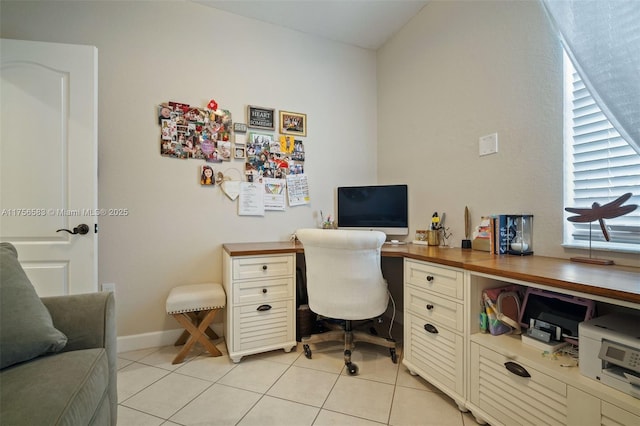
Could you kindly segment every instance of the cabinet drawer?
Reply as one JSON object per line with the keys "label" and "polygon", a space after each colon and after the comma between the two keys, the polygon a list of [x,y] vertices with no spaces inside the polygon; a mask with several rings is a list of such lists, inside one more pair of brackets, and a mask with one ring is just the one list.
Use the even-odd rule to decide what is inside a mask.
{"label": "cabinet drawer", "polygon": [[463,337],[442,327],[436,327],[438,333],[432,333],[425,330],[425,324],[431,323],[413,314],[405,314],[407,321],[405,325],[405,351],[404,358],[419,369],[418,373],[426,375],[428,381],[431,377],[458,394],[463,395],[464,380],[463,365]]}
{"label": "cabinet drawer", "polygon": [[405,306],[408,307],[409,312],[418,315],[424,319],[452,329],[461,332],[463,331],[463,305],[434,295],[434,294],[419,290],[413,287],[408,286],[404,288],[405,296]]}
{"label": "cabinet drawer", "polygon": [[602,400],[601,411],[601,424],[606,426],[613,425],[640,425],[640,416],[636,416],[636,415]]}
{"label": "cabinet drawer", "polygon": [[294,277],[294,267],[295,263],[293,255],[281,255],[277,256],[262,256],[250,257],[252,256],[233,258],[233,280],[248,279],[269,278],[281,276],[285,276]]}
{"label": "cabinet drawer", "polygon": [[[285,301],[273,302],[265,304],[255,304],[237,307],[234,308],[234,351],[241,351],[278,344],[289,341],[295,340],[293,322],[293,300],[287,300]],[[270,306],[269,310],[258,310],[259,306]]]}
{"label": "cabinet drawer", "polygon": [[[470,382],[470,400],[492,415],[500,422],[506,425],[567,425],[567,384],[536,370],[524,361],[510,359],[473,341],[471,345]],[[505,365],[507,361],[512,361],[525,368],[531,377],[522,377],[515,374],[506,369]]]}
{"label": "cabinet drawer", "polygon": [[463,272],[427,263],[410,260],[405,260],[405,269],[404,271],[405,281],[409,284],[441,294],[459,299],[463,299]]}
{"label": "cabinet drawer", "polygon": [[257,303],[263,303],[279,299],[293,298],[293,279],[288,277],[274,279],[251,281],[240,281],[234,283],[234,304]]}

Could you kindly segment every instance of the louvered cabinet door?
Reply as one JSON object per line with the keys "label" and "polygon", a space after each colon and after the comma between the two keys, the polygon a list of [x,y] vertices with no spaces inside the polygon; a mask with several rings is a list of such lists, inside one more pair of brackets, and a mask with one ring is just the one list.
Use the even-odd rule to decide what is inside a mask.
{"label": "louvered cabinet door", "polygon": [[518,359],[511,359],[472,341],[470,351],[470,399],[473,404],[480,407],[494,419],[485,419],[493,425],[554,425],[563,426],[567,424],[567,387],[566,383],[538,371],[525,361]]}

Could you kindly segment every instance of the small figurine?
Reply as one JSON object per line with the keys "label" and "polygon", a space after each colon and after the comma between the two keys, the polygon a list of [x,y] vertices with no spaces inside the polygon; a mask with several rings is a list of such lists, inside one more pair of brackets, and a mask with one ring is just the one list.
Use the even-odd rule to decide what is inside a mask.
{"label": "small figurine", "polygon": [[606,241],[610,241],[610,237],[605,225],[604,219],[610,219],[625,215],[635,210],[639,206],[633,205],[622,206],[632,195],[632,193],[626,193],[615,200],[602,206],[596,202],[593,203],[591,208],[565,208],[566,211],[577,214],[577,216],[572,216],[568,218],[568,221],[573,222],[590,222],[598,220],[603,234]]}

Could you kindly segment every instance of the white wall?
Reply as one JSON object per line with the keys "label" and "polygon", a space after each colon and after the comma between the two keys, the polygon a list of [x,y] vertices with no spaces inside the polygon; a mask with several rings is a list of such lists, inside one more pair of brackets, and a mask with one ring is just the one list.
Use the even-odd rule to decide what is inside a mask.
{"label": "white wall", "polygon": [[[117,284],[118,336],[127,336],[179,328],[166,314],[164,306],[167,293],[174,285],[221,280],[221,245],[226,242],[285,240],[297,227],[315,226],[317,211],[332,212],[336,185],[376,182],[376,77],[374,52],[316,38],[188,2],[1,2],[1,31],[4,38],[96,45],[99,57],[99,207],[130,209],[128,218],[101,218],[99,238],[99,281]],[[308,136],[304,138],[311,205],[289,208],[284,212],[267,212],[264,218],[237,216],[237,202],[230,201],[218,188],[200,187],[198,169],[202,161],[160,157],[156,104],[172,100],[204,107],[212,97],[232,113],[234,121],[245,122],[246,104],[306,113],[308,118]],[[242,169],[243,162],[234,160],[213,170]]]}
{"label": "white wall", "polygon": [[[493,213],[534,213],[534,251],[538,255],[566,258],[577,255],[586,256],[585,250],[562,249],[563,203],[562,50],[539,1],[432,1],[394,37],[378,51],[378,181],[405,181],[410,185],[410,211],[411,233],[428,226],[433,211],[446,212],[446,225],[451,228],[455,245],[459,247],[464,234],[464,207],[469,205],[474,225],[478,224],[481,216]],[[478,154],[478,138],[498,132],[499,153],[481,158]],[[638,257],[632,254],[596,253],[620,264],[637,265]]]}

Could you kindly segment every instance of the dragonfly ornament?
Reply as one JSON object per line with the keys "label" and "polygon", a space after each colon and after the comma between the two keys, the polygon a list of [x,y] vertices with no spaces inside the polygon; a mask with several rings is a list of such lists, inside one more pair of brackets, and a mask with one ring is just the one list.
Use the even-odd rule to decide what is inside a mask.
{"label": "dragonfly ornament", "polygon": [[[610,236],[605,223],[604,219],[611,219],[625,215],[635,210],[638,206],[634,204],[624,205],[625,202],[631,198],[632,193],[626,193],[609,203],[602,205],[596,202],[593,203],[591,208],[576,208],[566,207],[565,210],[576,215],[568,217],[567,221],[582,223],[598,221],[604,237],[606,241],[610,241]],[[614,264],[612,260],[599,260],[591,258],[591,228],[590,226],[589,241],[589,258],[579,258],[581,257],[572,258],[569,260],[580,262],[608,265]]]}
{"label": "dragonfly ornament", "polygon": [[605,239],[606,241],[610,241],[610,237],[605,225],[604,219],[610,219],[625,215],[635,210],[639,206],[635,205],[630,205],[622,206],[632,195],[632,193],[626,193],[615,200],[604,205],[594,202],[591,208],[574,208],[568,207],[564,209],[567,211],[578,215],[567,218],[569,222],[592,222],[598,220]]}

